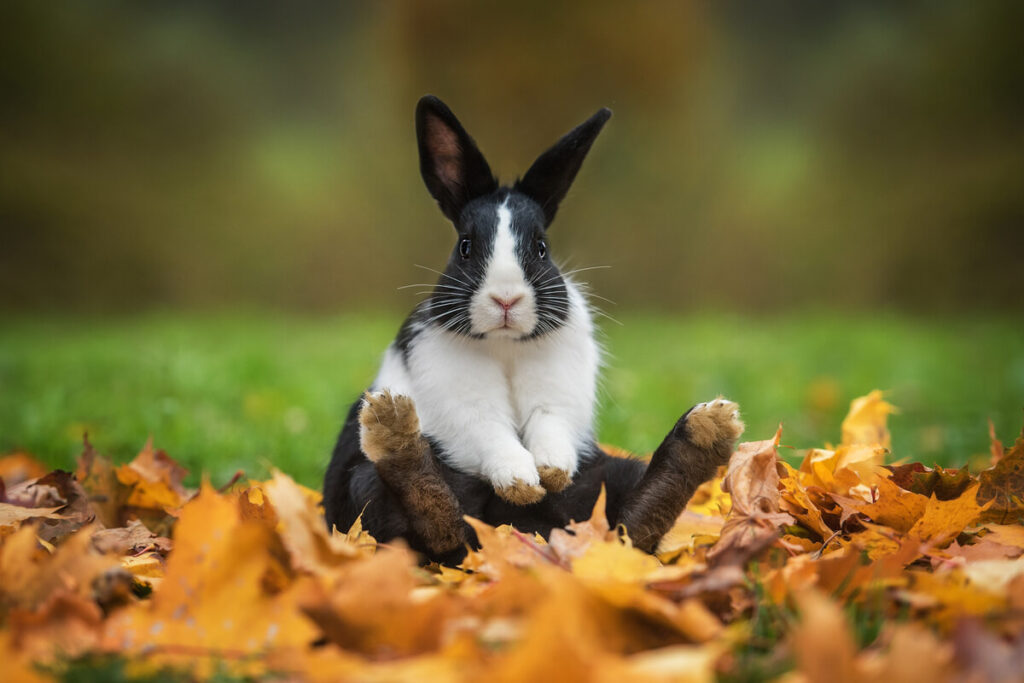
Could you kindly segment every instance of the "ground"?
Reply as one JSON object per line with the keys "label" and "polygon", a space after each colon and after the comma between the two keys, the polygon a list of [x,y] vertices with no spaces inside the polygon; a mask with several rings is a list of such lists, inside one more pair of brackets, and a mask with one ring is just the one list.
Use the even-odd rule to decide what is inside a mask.
{"label": "ground", "polygon": [[[80,450],[82,432],[87,430],[96,447],[120,461],[132,458],[148,435],[190,469],[189,483],[197,483],[202,470],[223,481],[239,469],[263,477],[274,464],[307,485],[317,487],[346,408],[371,381],[381,353],[401,323],[401,313],[375,313],[307,318],[269,314],[123,316],[116,319],[9,319],[0,330],[0,453],[23,448],[55,467],[68,467]],[[784,444],[802,448],[831,441],[851,399],[879,387],[901,412],[893,418],[894,452],[900,457],[955,466],[987,452],[987,419],[991,417],[1002,435],[1018,430],[1024,398],[1024,339],[1019,322],[1008,317],[956,317],[930,320],[892,315],[793,314],[779,317],[700,315],[687,317],[619,314],[620,325],[604,320],[602,336],[608,355],[602,384],[599,439],[639,453],[652,450],[679,415],[692,404],[723,394],[740,404],[750,434],[771,433],[780,421],[786,426]]]}

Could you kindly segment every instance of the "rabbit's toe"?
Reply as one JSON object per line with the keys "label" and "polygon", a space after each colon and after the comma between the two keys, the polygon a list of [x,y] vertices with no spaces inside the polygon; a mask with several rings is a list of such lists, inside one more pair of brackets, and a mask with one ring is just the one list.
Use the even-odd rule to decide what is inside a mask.
{"label": "rabbit's toe", "polygon": [[541,486],[550,493],[557,493],[563,490],[571,483],[572,479],[571,475],[567,470],[551,466],[540,465],[537,469]]}
{"label": "rabbit's toe", "polygon": [[545,496],[546,492],[542,486],[535,484],[530,484],[521,479],[517,478],[509,485],[494,488],[497,495],[506,501],[515,505],[527,505],[535,503],[539,501]]}
{"label": "rabbit's toe", "polygon": [[720,397],[712,401],[696,404],[685,417],[685,435],[691,443],[704,450],[718,449],[726,446],[730,448],[743,432],[744,426],[739,416],[739,406],[735,403]]}
{"label": "rabbit's toe", "polygon": [[359,415],[360,429],[360,442],[362,450],[371,461],[378,462],[387,457],[419,457],[420,424],[413,400],[407,396],[393,394],[387,390],[376,392],[366,392]]}

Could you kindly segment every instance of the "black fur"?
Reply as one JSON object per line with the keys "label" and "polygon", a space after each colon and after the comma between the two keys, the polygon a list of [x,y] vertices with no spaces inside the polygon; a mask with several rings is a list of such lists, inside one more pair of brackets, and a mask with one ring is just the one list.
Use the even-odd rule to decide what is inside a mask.
{"label": "black fur", "polygon": [[[439,473],[459,506],[448,518],[461,519],[465,514],[493,525],[510,524],[526,534],[538,533],[547,538],[552,529],[589,518],[602,486],[607,491],[606,514],[611,525],[623,524],[637,547],[652,553],[700,484],[713,476],[717,467],[727,462],[732,443],[723,441],[710,450],[696,447],[687,436],[686,412],[675,425],[647,463],[638,459],[610,456],[592,443],[570,486],[558,493],[549,493],[538,503],[522,506],[510,504],[496,494],[490,484],[474,476],[457,471],[445,464],[437,443],[431,443],[431,469]],[[358,413],[361,401],[353,403],[327,470],[324,487],[325,518],[329,527],[347,530],[361,514],[363,526],[381,542],[403,537],[413,549],[438,562],[453,564],[464,558],[467,548],[477,543],[472,528],[463,521],[458,542],[442,548],[434,547],[414,528],[418,520],[412,518],[400,501],[404,492],[381,476],[379,466],[366,459],[359,447]]]}
{"label": "black fur", "polygon": [[548,225],[552,221],[562,200],[568,191],[595,139],[611,115],[611,111],[604,107],[586,121],[568,133],[551,148],[537,159],[522,179],[515,184],[515,189],[534,199],[543,209]]}
{"label": "black fur", "polygon": [[464,206],[474,198],[483,196],[497,189],[497,183],[486,161],[474,142],[447,106],[437,98],[427,95],[419,101],[416,112],[416,130],[420,153],[421,173],[428,189],[446,216],[455,223]]}
{"label": "black fur", "polygon": [[[548,495],[538,503],[525,506],[513,505],[498,497],[489,483],[474,476],[456,471],[437,458],[442,476],[458,500],[462,513],[482,520],[492,525],[509,524],[526,533],[539,533],[544,536],[574,520],[584,520],[590,517],[602,485],[606,486],[608,519],[614,525],[620,520],[623,504],[642,478],[647,465],[641,460],[613,457],[604,453],[595,445],[591,446],[592,454],[583,460],[572,484],[562,492]],[[382,543],[400,536],[414,549],[437,561],[458,562],[465,553],[464,545],[441,553],[428,547],[421,535],[416,533],[411,522],[399,501],[399,494],[387,485],[378,473],[376,465],[365,458],[359,447],[358,410],[362,402],[356,401],[350,410],[325,477],[324,490],[325,517],[329,527],[347,530],[361,513],[363,526]],[[475,533],[465,524],[465,540],[472,546],[475,542]],[[439,453],[437,444],[431,444],[434,453]]]}

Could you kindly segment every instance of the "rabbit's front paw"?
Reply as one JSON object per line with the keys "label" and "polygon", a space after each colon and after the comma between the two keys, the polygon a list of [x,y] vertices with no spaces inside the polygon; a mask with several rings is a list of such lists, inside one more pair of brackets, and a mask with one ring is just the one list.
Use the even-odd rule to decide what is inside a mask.
{"label": "rabbit's front paw", "polygon": [[400,457],[419,457],[420,424],[413,400],[407,396],[393,394],[387,390],[376,392],[366,392],[359,415],[360,429],[360,442],[362,450],[371,461],[379,462],[385,458]]}
{"label": "rabbit's front paw", "polygon": [[494,488],[497,495],[506,501],[515,505],[528,505],[538,502],[545,496],[546,492],[542,486],[535,484],[530,484],[523,480],[516,478],[512,484]]}
{"label": "rabbit's front paw", "polygon": [[684,418],[684,433],[686,438],[697,447],[706,450],[731,452],[732,446],[743,432],[744,426],[739,417],[739,406],[731,401],[720,397],[712,401],[696,404]]}
{"label": "rabbit's front paw", "polygon": [[572,481],[572,474],[576,469],[577,455],[574,449],[568,446],[558,449],[535,443],[531,445],[530,451],[533,455],[542,487],[553,494],[564,490]]}
{"label": "rabbit's front paw", "polygon": [[528,505],[537,502],[543,498],[546,493],[545,489],[541,486],[538,472],[531,462],[524,462],[517,467],[509,463],[502,467],[496,468],[487,473],[497,495],[508,502],[517,505]]}
{"label": "rabbit's front paw", "polygon": [[541,485],[547,491],[553,493],[558,493],[565,489],[572,481],[572,476],[568,470],[550,466],[540,465],[538,469]]}

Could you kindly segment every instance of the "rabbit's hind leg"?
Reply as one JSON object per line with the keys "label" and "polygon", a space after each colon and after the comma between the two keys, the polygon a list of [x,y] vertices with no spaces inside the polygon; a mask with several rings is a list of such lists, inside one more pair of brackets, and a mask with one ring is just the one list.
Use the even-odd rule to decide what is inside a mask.
{"label": "rabbit's hind leg", "polygon": [[645,473],[637,485],[626,495],[618,521],[624,524],[634,545],[648,552],[653,552],[663,536],[671,527],[698,487],[713,476],[718,467],[727,463],[733,451],[733,446],[743,431],[737,404],[721,398],[694,406],[682,416],[653,455]]}
{"label": "rabbit's hind leg", "polygon": [[398,498],[414,531],[423,541],[429,553],[436,556],[456,550],[467,542],[467,533],[460,505],[453,491],[442,475],[440,466],[428,442],[420,433],[419,422],[414,403],[409,397],[382,391],[365,394],[359,415],[361,447],[364,453],[374,464],[378,475]]}

